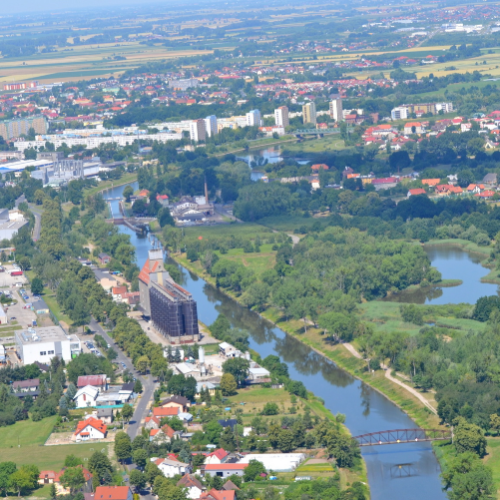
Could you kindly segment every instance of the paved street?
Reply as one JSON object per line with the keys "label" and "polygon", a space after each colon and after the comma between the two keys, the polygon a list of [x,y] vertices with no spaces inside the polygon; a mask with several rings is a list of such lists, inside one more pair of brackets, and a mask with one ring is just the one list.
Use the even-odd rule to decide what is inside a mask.
{"label": "paved street", "polygon": [[143,386],[143,392],[136,408],[133,416],[128,426],[127,432],[132,440],[139,433],[141,422],[148,414],[148,405],[153,398],[155,387],[154,378],[150,375],[145,376],[138,374],[131,361],[114,342],[114,341],[102,328],[98,322],[92,319],[89,326],[92,331],[100,335],[111,345],[118,355],[115,361],[119,363],[124,363],[127,368],[134,376],[140,380]]}
{"label": "paved street", "polygon": [[29,207],[33,214],[35,218],[35,225],[34,225],[32,237],[35,242],[39,240],[40,236],[41,228],[41,214],[40,209],[29,203]]}

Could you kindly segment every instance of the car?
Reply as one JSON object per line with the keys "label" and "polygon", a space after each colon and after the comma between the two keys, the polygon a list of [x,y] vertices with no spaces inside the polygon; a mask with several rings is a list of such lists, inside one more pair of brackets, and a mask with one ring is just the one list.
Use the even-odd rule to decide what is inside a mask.
{"label": "car", "polygon": [[10,318],[11,322],[13,320],[16,320],[16,317],[14,316]]}
{"label": "car", "polygon": [[108,349],[111,348],[111,344],[109,343],[107,343],[107,347]]}

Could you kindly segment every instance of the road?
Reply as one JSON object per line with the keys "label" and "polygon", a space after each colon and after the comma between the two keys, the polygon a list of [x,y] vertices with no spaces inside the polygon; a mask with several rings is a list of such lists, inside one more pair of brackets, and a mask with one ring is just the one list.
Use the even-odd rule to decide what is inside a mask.
{"label": "road", "polygon": [[34,206],[30,204],[29,207],[33,214],[35,218],[35,224],[33,230],[33,241],[38,241],[40,237],[41,227],[41,214]]}
{"label": "road", "polygon": [[131,439],[133,439],[138,435],[142,421],[149,413],[148,405],[153,398],[154,392],[156,387],[153,377],[150,375],[144,376],[137,373],[131,361],[115,343],[113,339],[107,334],[96,320],[92,319],[89,326],[92,331],[102,336],[113,348],[118,353],[115,362],[124,363],[127,368],[134,376],[140,380],[143,386],[143,393],[134,412],[134,414],[128,426],[127,432]]}

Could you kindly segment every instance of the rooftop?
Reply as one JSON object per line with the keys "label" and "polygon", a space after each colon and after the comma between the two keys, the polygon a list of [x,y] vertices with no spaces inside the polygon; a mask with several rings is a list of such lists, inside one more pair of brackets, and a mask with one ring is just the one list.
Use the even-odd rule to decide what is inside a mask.
{"label": "rooftop", "polygon": [[70,340],[79,342],[78,336],[74,335],[67,336],[63,329],[59,326],[49,326],[47,327],[29,328],[26,330],[16,332],[16,338],[18,342],[24,345],[27,345],[39,342],[46,342],[65,341]]}

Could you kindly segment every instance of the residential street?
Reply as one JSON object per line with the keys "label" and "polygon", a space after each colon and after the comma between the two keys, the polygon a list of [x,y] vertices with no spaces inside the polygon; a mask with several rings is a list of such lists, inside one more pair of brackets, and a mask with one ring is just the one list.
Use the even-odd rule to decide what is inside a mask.
{"label": "residential street", "polygon": [[100,335],[111,345],[118,355],[115,361],[120,364],[124,363],[127,368],[134,376],[140,380],[143,386],[143,391],[128,427],[127,432],[132,440],[139,432],[141,421],[148,415],[148,405],[153,398],[155,387],[154,378],[150,375],[145,376],[138,374],[131,361],[114,342],[114,341],[103,329],[98,322],[92,319],[89,325],[91,330]]}

